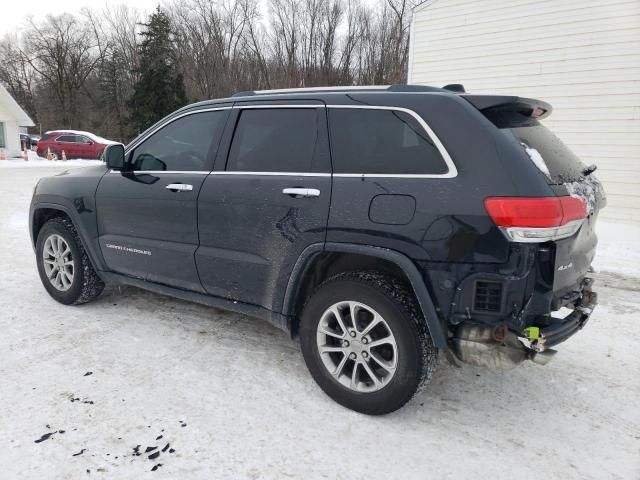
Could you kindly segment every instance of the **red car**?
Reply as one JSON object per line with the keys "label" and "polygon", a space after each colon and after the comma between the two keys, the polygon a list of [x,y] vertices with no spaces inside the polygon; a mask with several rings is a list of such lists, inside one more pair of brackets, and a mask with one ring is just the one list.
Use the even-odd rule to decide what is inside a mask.
{"label": "red car", "polygon": [[64,153],[66,158],[99,159],[105,147],[110,144],[117,143],[100,137],[88,132],[69,130],[47,131],[37,143],[37,154],[41,157],[47,157],[49,150],[54,160],[61,159]]}

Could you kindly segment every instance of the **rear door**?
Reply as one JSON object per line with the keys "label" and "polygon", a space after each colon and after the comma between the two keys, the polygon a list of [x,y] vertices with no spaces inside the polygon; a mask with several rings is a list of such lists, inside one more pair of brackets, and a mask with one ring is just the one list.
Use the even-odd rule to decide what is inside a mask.
{"label": "rear door", "polygon": [[200,189],[210,171],[229,112],[227,107],[188,112],[171,119],[127,151],[127,171],[111,171],[102,178],[96,194],[98,227],[101,250],[109,268],[115,272],[184,289],[202,291],[193,256],[198,245],[197,214],[197,200]]}
{"label": "rear door", "polygon": [[280,298],[273,302],[275,292],[283,292],[293,266],[304,248],[311,244],[324,242],[331,194],[331,180],[325,109],[323,104],[286,104],[236,105],[229,123],[229,152],[216,162],[216,170],[206,180],[200,196],[198,211],[200,243],[196,256],[199,273],[204,287],[209,294],[278,310]]}

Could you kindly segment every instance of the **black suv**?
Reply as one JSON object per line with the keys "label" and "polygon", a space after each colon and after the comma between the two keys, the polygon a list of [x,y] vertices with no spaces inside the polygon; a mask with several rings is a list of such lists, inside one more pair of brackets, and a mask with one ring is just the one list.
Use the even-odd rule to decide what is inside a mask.
{"label": "black suv", "polygon": [[[597,213],[605,202],[602,188],[588,167],[538,121],[552,112],[545,102],[512,96],[475,95],[446,89],[406,86],[309,89],[245,92],[226,99],[201,102],[183,108],[154,125],[127,146],[111,145],[104,154],[108,165],[73,170],[38,182],[31,205],[30,224],[40,276],[48,294],[63,304],[80,304],[96,298],[106,284],[125,284],[262,318],[300,339],[305,362],[320,387],[337,402],[360,412],[379,415],[400,408],[431,378],[441,350],[452,360],[506,369],[528,359],[545,364],[558,345],[585,325],[597,301],[589,273],[597,242],[594,229]],[[564,306],[571,310],[562,317],[556,312]]]}

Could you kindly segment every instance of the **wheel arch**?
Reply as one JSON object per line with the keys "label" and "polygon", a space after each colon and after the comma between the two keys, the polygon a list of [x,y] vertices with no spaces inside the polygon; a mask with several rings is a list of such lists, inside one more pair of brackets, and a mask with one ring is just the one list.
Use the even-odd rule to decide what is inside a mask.
{"label": "wheel arch", "polygon": [[78,232],[83,247],[87,253],[89,259],[97,273],[105,269],[103,260],[100,252],[95,242],[91,242],[87,236],[87,232],[82,222],[74,214],[72,209],[64,205],[49,203],[34,203],[31,208],[30,221],[29,225],[33,249],[35,249],[39,232],[46,222],[53,218],[61,217],[66,218],[71,222]]}
{"label": "wheel arch", "polygon": [[302,305],[311,292],[319,282],[313,275],[317,276],[325,263],[333,266],[334,271],[326,275],[319,274],[322,279],[340,271],[341,260],[346,265],[367,265],[366,259],[375,262],[376,269],[404,278],[415,295],[422,311],[425,322],[436,347],[444,349],[447,345],[446,331],[441,323],[430,294],[422,276],[413,262],[400,252],[379,247],[365,245],[338,243],[312,244],[304,250],[298,259],[292,271],[285,291],[282,308],[282,313],[291,319],[290,330],[293,337],[297,332],[297,321]]}

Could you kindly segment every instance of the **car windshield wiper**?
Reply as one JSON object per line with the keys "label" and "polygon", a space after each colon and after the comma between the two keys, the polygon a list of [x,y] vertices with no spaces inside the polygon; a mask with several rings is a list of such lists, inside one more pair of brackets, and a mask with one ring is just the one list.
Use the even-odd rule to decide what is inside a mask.
{"label": "car windshield wiper", "polygon": [[597,165],[593,164],[591,164],[582,170],[582,174],[585,176],[588,176],[597,170]]}

